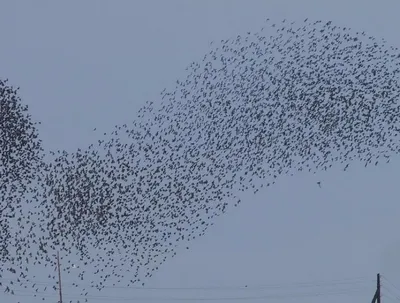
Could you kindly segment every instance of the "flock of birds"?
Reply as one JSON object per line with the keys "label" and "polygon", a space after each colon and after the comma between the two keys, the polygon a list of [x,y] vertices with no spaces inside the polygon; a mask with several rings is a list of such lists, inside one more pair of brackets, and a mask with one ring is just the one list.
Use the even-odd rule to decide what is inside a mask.
{"label": "flock of birds", "polygon": [[[21,215],[21,208],[31,199],[27,198],[27,194],[33,190],[32,185],[36,177],[36,173],[42,162],[43,149],[42,149],[35,123],[31,119],[29,115],[27,106],[22,105],[18,96],[18,89],[15,89],[7,84],[7,80],[0,80],[0,184],[0,261],[3,265],[10,256],[10,249],[12,249],[15,239],[10,228],[11,221],[17,217],[20,221],[25,220]],[[3,268],[1,266],[0,273]]]}
{"label": "flock of birds", "polygon": [[[77,276],[99,290],[112,280],[115,285],[125,282],[127,286],[142,285],[169,257],[174,256],[181,243],[191,241],[205,233],[218,217],[240,202],[238,191],[256,191],[273,184],[279,176],[305,170],[314,173],[340,162],[345,171],[354,159],[362,161],[367,165],[389,160],[399,152],[400,114],[399,93],[400,51],[373,37],[336,26],[330,22],[311,22],[306,20],[300,25],[285,20],[280,24],[271,24],[260,31],[223,40],[200,61],[190,64],[186,78],[178,81],[174,90],[161,92],[162,103],[147,102],[132,125],[117,125],[108,137],[100,138],[97,143],[70,153],[63,151],[44,153],[38,133],[25,107],[21,106],[14,90],[1,81],[0,132],[1,156],[0,255],[4,264],[0,271],[13,274],[7,289],[10,293],[15,285],[26,285],[30,277],[28,266],[55,266],[54,252],[60,251],[62,255],[77,255],[82,265],[73,269]],[[84,296],[88,290],[77,282],[76,286]],[[62,269],[69,272],[73,266],[70,261]],[[48,276],[56,281],[58,277],[53,273]]]}

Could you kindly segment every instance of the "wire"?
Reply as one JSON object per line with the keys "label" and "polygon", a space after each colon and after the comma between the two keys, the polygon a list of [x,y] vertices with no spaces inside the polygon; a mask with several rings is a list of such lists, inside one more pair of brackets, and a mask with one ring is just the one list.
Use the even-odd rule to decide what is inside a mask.
{"label": "wire", "polygon": [[400,301],[398,300],[397,299],[390,296],[388,296],[384,294],[382,294],[382,297],[386,299],[388,299],[392,302],[394,303],[398,303]]}
{"label": "wire", "polygon": [[383,292],[380,294],[388,297],[390,297],[391,294],[392,299],[397,300],[395,301],[400,301],[400,297],[392,293],[391,290],[382,285],[381,288],[385,290],[386,290],[389,295],[389,296],[384,292]]}
{"label": "wire", "polygon": [[[301,293],[281,294],[253,296],[245,296],[239,297],[235,296],[227,297],[211,297],[207,298],[203,297],[188,297],[184,298],[168,297],[159,297],[155,298],[147,297],[129,297],[107,296],[95,296],[89,295],[84,297],[65,294],[64,293],[64,297],[70,299],[89,299],[104,300],[127,301],[131,300],[152,301],[213,301],[250,300],[275,299],[285,299],[289,298],[310,297],[327,296],[342,295],[350,295],[360,293],[365,293],[366,288],[357,288],[353,289],[345,289],[327,292],[315,292]],[[43,298],[53,298],[58,296],[55,294],[53,295],[44,295]],[[15,296],[32,296],[32,294],[15,294]]]}
{"label": "wire", "polygon": [[[387,292],[391,297],[392,299],[396,301],[400,301],[400,296],[398,295],[388,287],[385,285],[388,285],[395,289],[399,291],[399,289],[390,281],[385,277],[381,276],[387,282],[389,283],[382,283],[382,284],[381,288]],[[387,296],[385,292],[383,292],[383,295],[385,295],[390,298],[390,296],[388,296]]]}
{"label": "wire", "polygon": [[383,277],[384,281],[385,279],[386,281],[387,282],[394,288],[398,291],[400,292],[400,289],[396,286],[391,281],[384,276],[382,274],[381,277]]}
{"label": "wire", "polygon": [[[362,277],[358,277],[354,278],[348,278],[332,280],[313,281],[305,282],[296,282],[277,284],[252,285],[230,286],[214,286],[192,287],[153,287],[121,286],[104,286],[101,288],[108,289],[124,289],[147,290],[217,290],[259,290],[268,289],[291,288],[302,288],[320,286],[353,285],[368,282],[373,282],[374,280],[368,278]],[[55,283],[31,280],[26,281],[37,285],[52,286],[58,283],[57,281],[53,281]],[[86,284],[70,283],[62,282],[63,287],[69,286],[72,287],[80,286],[95,287],[95,285],[91,284]],[[1,279],[7,281],[16,281],[11,279]]]}

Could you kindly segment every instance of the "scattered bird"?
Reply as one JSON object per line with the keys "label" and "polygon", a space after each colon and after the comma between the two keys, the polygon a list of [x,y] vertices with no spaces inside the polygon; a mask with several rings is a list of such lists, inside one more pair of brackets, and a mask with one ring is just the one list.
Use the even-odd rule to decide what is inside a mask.
{"label": "scattered bird", "polygon": [[[399,152],[400,113],[399,94],[400,52],[383,41],[323,21],[311,22],[307,19],[301,24],[284,22],[263,27],[262,31],[212,43],[212,48],[201,61],[189,64],[186,78],[178,80],[174,89],[162,91],[160,104],[149,102],[139,111],[137,119],[130,124],[119,125],[99,138],[97,142],[72,152],[62,151],[41,152],[37,134],[28,118],[9,108],[8,123],[0,129],[14,139],[9,142],[0,137],[2,146],[8,146],[0,155],[3,167],[21,167],[0,180],[7,191],[13,182],[34,182],[33,188],[18,191],[20,202],[25,197],[31,197],[34,207],[18,212],[4,201],[0,206],[7,206],[5,213],[15,213],[22,231],[11,231],[3,213],[1,219],[6,231],[2,239],[13,238],[15,258],[11,257],[7,246],[1,249],[4,260],[8,262],[11,274],[28,283],[32,266],[56,265],[54,255],[59,249],[66,260],[77,258],[86,266],[76,267],[73,273],[83,284],[74,284],[86,297],[88,286],[100,290],[110,283],[142,286],[167,259],[176,255],[183,242],[188,243],[203,235],[212,224],[231,207],[240,205],[239,191],[254,192],[273,185],[280,175],[302,171],[315,172],[328,169],[338,162],[346,169],[354,161],[362,161],[366,165],[389,162],[391,157]],[[68,272],[73,266],[68,262],[61,270]],[[22,143],[32,149],[18,148]],[[49,279],[58,280],[52,272]]]}

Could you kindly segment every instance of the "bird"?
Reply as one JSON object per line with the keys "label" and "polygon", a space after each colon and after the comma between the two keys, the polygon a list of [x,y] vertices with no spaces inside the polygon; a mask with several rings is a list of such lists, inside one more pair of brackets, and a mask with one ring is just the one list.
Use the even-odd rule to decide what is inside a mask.
{"label": "bird", "polygon": [[[56,251],[62,255],[62,273],[76,276],[80,282],[73,285],[84,298],[89,291],[99,291],[111,285],[143,287],[166,260],[179,256],[180,248],[190,248],[191,243],[205,234],[216,221],[230,209],[241,204],[240,192],[257,193],[262,189],[267,191],[282,176],[304,172],[313,173],[329,170],[335,163],[343,166],[345,171],[355,161],[362,161],[367,166],[388,163],[399,151],[400,88],[397,80],[399,76],[400,52],[386,42],[327,21],[305,19],[299,23],[287,21],[270,25],[268,19],[260,32],[248,32],[213,43],[201,60],[189,64],[184,77],[175,81],[174,88],[161,90],[159,101],[147,101],[130,123],[115,126],[107,132],[101,132],[93,142],[72,151],[43,149],[35,122],[9,85],[0,83],[2,117],[7,117],[7,124],[1,124],[0,144],[8,147],[0,153],[0,164],[6,174],[0,176],[4,210],[0,215],[1,225],[0,243],[11,243],[0,247],[4,268],[24,285],[32,285],[34,269],[40,267],[56,287],[57,278],[51,270],[56,266]],[[16,198],[16,205],[29,205],[33,207],[14,207],[6,202]],[[8,223],[11,219],[16,220],[15,229]],[[269,37],[262,31],[270,26]],[[16,247],[15,255],[10,254],[11,247]],[[73,269],[73,264],[84,264]]]}

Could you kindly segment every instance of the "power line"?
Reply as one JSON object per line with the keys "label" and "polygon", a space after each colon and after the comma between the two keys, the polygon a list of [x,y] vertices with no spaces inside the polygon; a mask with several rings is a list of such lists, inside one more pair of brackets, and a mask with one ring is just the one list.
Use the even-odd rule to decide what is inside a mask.
{"label": "power line", "polygon": [[[295,282],[276,284],[264,284],[254,285],[248,284],[232,286],[211,286],[189,287],[149,287],[127,286],[102,286],[102,288],[109,289],[124,289],[147,290],[217,290],[253,290],[274,289],[297,288],[303,288],[319,286],[329,286],[348,285],[352,285],[364,283],[369,282],[373,282],[374,280],[368,278],[362,277],[357,277],[355,278],[349,278],[330,280],[319,280],[304,282]],[[28,280],[25,282],[38,285],[48,286],[57,284],[56,280],[54,283],[41,281],[32,280]],[[97,287],[92,284],[88,284],[68,283],[64,281],[63,283],[63,287],[69,286],[74,287],[78,286]],[[11,279],[1,279],[7,281],[16,281]]]}
{"label": "power line", "polygon": [[[69,295],[64,294],[64,297],[68,299],[89,299],[104,300],[127,301],[131,300],[150,301],[217,301],[240,300],[244,301],[251,300],[274,299],[286,299],[291,298],[327,296],[344,295],[352,295],[357,294],[364,293],[370,288],[354,288],[352,289],[342,289],[334,291],[324,292],[317,292],[298,293],[274,294],[254,296],[245,296],[215,297],[133,297],[111,296],[101,296],[89,295],[85,296]],[[53,298],[58,296],[56,294],[52,295],[48,294],[42,294],[43,297],[48,298]],[[32,297],[32,294],[18,294],[18,293],[14,295],[23,297],[28,296]]]}
{"label": "power line", "polygon": [[[384,283],[382,286],[382,287],[388,294],[392,296],[391,300],[392,299],[396,301],[400,301],[400,295],[396,294],[394,290],[393,293],[391,288],[393,288],[398,291],[399,291],[400,294],[400,289],[392,283],[389,279],[382,275],[383,280],[388,283]],[[391,296],[387,296],[385,292],[382,294],[387,297],[389,297]]]}
{"label": "power line", "polygon": [[392,298],[398,301],[400,301],[400,296],[397,295],[393,293],[391,289],[387,288],[386,286],[382,286],[382,289],[385,290],[382,294],[384,296],[388,296],[387,293],[392,296]]}
{"label": "power line", "polygon": [[[75,299],[82,300],[89,299],[113,301],[131,301],[135,300],[146,301],[228,301],[242,301],[272,299],[281,299],[300,298],[324,296],[335,296],[342,295],[353,296],[359,294],[367,293],[371,287],[356,285],[365,282],[369,282],[372,280],[362,277],[353,278],[330,280],[302,282],[287,283],[251,286],[232,286],[226,287],[222,286],[200,287],[193,287],[157,288],[153,287],[149,288],[131,288],[131,289],[187,290],[197,290],[201,289],[208,290],[218,289],[233,290],[247,290],[272,291],[272,293],[265,293],[249,296],[239,296],[230,294],[229,296],[191,297],[193,296],[183,297],[170,297],[166,296],[154,297],[139,297],[135,296],[131,297],[123,296],[95,295],[86,294],[86,295],[71,294],[65,293],[63,295],[65,299]],[[57,298],[56,292],[52,294],[42,291],[22,290],[14,289],[14,296],[23,297],[28,297]],[[321,287],[334,287],[332,286],[340,287],[335,289],[321,289]],[[276,293],[277,290],[285,290],[285,293]],[[318,287],[314,290],[310,290],[309,287]],[[292,287],[291,291],[288,292],[288,287]],[[379,273],[378,276],[378,285],[380,285],[379,280]],[[392,300],[394,298],[387,296]],[[304,289],[307,291],[300,291]],[[345,289],[343,286],[347,286]]]}
{"label": "power line", "polygon": [[393,282],[392,282],[387,278],[385,277],[387,276],[382,275],[382,278],[387,282],[394,288],[398,291],[400,292],[400,289],[396,286],[395,286]]}
{"label": "power line", "polygon": [[399,300],[393,297],[389,296],[385,294],[382,294],[382,297],[385,298],[385,302],[387,298],[388,299],[390,299],[388,300],[394,303],[398,303],[399,301]]}

